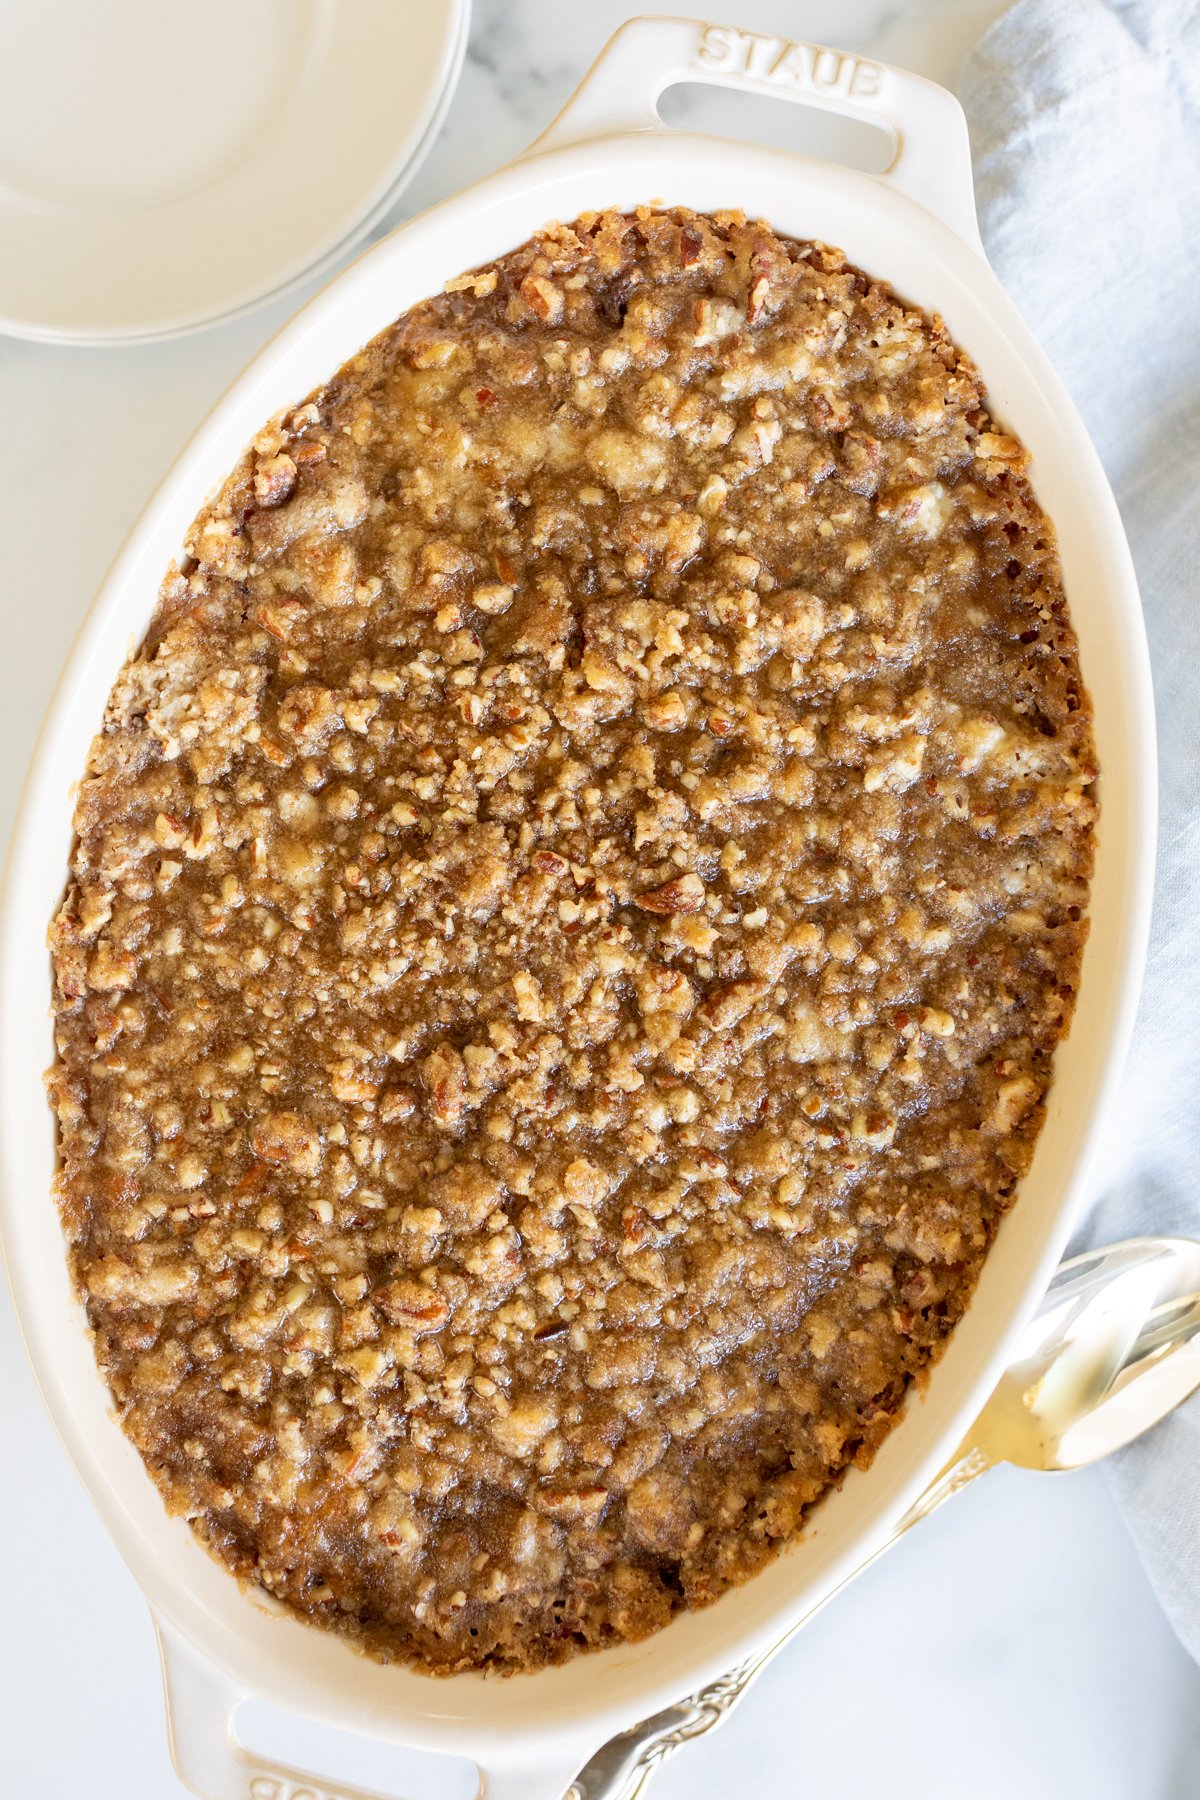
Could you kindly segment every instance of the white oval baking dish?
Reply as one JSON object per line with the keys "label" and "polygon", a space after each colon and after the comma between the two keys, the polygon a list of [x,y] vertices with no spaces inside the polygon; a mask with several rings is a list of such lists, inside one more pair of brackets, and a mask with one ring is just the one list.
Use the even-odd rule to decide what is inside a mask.
{"label": "white oval baking dish", "polygon": [[[17,1309],[43,1395],[75,1467],[153,1609],[162,1640],[174,1758],[182,1778],[210,1800],[333,1800],[348,1793],[250,1757],[231,1731],[237,1703],[254,1693],[327,1723],[411,1746],[471,1756],[485,1773],[487,1795],[552,1800],[601,1740],[708,1681],[773,1638],[832,1587],[889,1528],[944,1460],[992,1385],[1059,1256],[1084,1192],[1100,1123],[1122,1066],[1144,961],[1154,849],[1155,745],[1147,655],[1137,587],[1117,512],[1096,455],[1067,396],[984,260],[975,224],[966,125],[953,97],[923,79],[859,58],[686,20],[644,18],[619,31],[560,118],[525,158],[406,225],[364,255],[296,316],[224,397],[149,504],[87,617],[41,733],[14,835],[0,925],[0,1143],[3,1159],[2,1223]],[[1029,446],[1036,493],[1058,527],[1063,570],[1094,708],[1104,791],[1091,929],[1074,1029],[1063,1048],[1034,1165],[988,1259],[976,1297],[923,1395],[914,1398],[869,1472],[855,1473],[817,1511],[802,1540],[751,1582],[647,1641],[506,1682],[468,1674],[443,1683],[365,1660],[336,1638],[266,1610],[208,1557],[182,1521],[169,1519],[133,1448],[114,1424],[69,1278],[50,1188],[56,1146],[40,1079],[52,1056],[44,934],[65,882],[73,788],[117,670],[146,630],[162,575],[196,511],[264,420],[317,385],[405,308],[461,271],[513,248],[548,220],[657,200],[707,210],[739,206],[787,233],[824,239],[945,322],[982,369],[996,414]],[[820,106],[883,124],[894,134],[895,160],[883,177],[662,127],[655,101],[677,81],[706,81]]]}

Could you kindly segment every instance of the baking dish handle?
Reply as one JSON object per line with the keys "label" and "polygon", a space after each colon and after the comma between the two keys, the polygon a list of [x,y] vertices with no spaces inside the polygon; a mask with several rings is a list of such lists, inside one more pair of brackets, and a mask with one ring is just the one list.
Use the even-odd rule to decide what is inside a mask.
{"label": "baking dish handle", "polygon": [[819,45],[686,18],[647,16],[629,20],[613,35],[562,111],[531,148],[531,154],[621,132],[664,132],[657,102],[668,88],[684,82],[715,85],[826,110],[880,126],[891,135],[895,154],[880,179],[937,217],[974,248],[982,250],[976,218],[967,125],[958,100],[942,86],[900,68]]}
{"label": "baking dish handle", "polygon": [[[233,1727],[238,1707],[252,1696],[249,1690],[230,1679],[152,1612],[163,1670],[170,1754],[175,1771],[184,1785],[203,1800],[385,1800],[377,1793],[316,1777],[258,1755],[240,1744]],[[528,1756],[518,1762],[499,1755],[479,1766],[478,1800],[562,1800],[574,1776],[595,1747],[595,1739],[574,1748],[557,1743],[555,1758],[531,1766]],[[466,1745],[462,1754],[476,1760]]]}

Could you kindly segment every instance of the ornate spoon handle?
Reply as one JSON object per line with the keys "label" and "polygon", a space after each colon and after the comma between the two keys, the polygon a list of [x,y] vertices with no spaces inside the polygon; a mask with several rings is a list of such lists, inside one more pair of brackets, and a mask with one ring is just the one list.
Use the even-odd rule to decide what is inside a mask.
{"label": "ornate spoon handle", "polygon": [[591,1758],[568,1789],[563,1800],[639,1800],[659,1765],[684,1745],[720,1725],[748,1691],[767,1664],[815,1615],[913,1526],[992,1465],[983,1450],[973,1446],[964,1449],[917,1500],[890,1535],[867,1558],[765,1650],[739,1664],[706,1687],[610,1740]]}

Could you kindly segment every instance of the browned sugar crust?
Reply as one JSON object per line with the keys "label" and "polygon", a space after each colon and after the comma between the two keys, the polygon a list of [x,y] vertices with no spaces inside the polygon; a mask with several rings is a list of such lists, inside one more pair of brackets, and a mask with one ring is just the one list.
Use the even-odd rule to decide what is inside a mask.
{"label": "browned sugar crust", "polygon": [[1095,753],[1050,527],[1028,486],[1023,448],[990,421],[976,371],[943,329],[823,245],[786,240],[740,216],[646,211],[556,226],[401,318],[256,444],[194,526],[141,649],[117,679],[80,793],[70,887],[54,926],[62,1213],[101,1368],[153,1479],[224,1564],[306,1618],[433,1670],[531,1667],[651,1631],[759,1569],[851,1462],[867,1463],[963,1307],[1040,1128],[1053,1053],[1075,1001],[1091,855]]}

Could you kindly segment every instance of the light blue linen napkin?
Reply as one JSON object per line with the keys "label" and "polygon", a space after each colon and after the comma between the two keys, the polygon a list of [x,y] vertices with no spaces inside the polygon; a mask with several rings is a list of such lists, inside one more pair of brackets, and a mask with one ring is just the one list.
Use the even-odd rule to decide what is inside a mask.
{"label": "light blue linen napkin", "polygon": [[[1200,7],[1195,0],[1020,0],[984,35],[959,84],[971,131],[981,228],[991,262],[1073,394],[1109,473],[1131,542],[1147,617],[1157,705],[1160,759],[1160,843],[1149,968],[1132,1053],[1108,1133],[1087,1240],[1160,1232],[1200,1237]],[[1155,1588],[1184,1645],[1200,1661],[1200,1396],[1110,1464],[1111,1482]]]}

